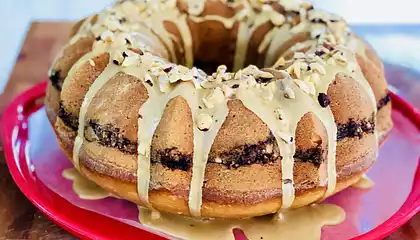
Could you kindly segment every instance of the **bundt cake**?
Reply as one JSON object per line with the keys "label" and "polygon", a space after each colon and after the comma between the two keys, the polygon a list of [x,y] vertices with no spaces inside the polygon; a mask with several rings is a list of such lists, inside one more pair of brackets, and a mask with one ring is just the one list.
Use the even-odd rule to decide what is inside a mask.
{"label": "bundt cake", "polygon": [[370,45],[353,33],[341,17],[312,8],[311,4],[294,0],[160,0],[120,0],[110,7],[77,23],[69,41],[52,66],[45,105],[48,117],[55,130],[59,144],[68,157],[82,174],[111,193],[140,205],[160,211],[184,215],[223,218],[240,218],[258,216],[275,212],[282,208],[295,208],[320,201],[356,182],[374,162],[378,153],[378,147],[392,127],[390,101],[382,63]]}

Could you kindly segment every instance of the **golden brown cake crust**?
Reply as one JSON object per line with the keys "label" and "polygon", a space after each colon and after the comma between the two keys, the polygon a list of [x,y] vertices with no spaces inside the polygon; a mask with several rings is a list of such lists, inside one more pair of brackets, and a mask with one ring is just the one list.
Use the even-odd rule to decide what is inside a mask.
{"label": "golden brown cake crust", "polygon": [[[281,207],[282,202],[281,197],[277,197],[253,204],[234,204],[230,203],[226,204],[208,201],[203,200],[202,211],[202,217],[227,218],[244,218],[269,214],[278,211]],[[118,189],[116,195],[129,200],[139,205],[143,203],[139,200],[135,184],[131,184],[101,175],[86,168],[83,166],[81,172],[87,177],[102,186],[111,193],[113,189]],[[171,193],[165,190],[151,190],[149,194],[150,201],[153,207],[161,211],[177,214],[189,215],[188,205],[185,198],[175,196]],[[304,206],[317,201],[323,196],[326,188],[315,188],[298,193],[293,204],[292,208],[296,208]],[[351,177],[338,179],[337,185],[335,193],[340,191],[350,186],[358,181],[362,177],[365,172],[364,171],[352,175]]]}
{"label": "golden brown cake crust", "polygon": [[[241,218],[262,215],[275,212],[281,207],[281,173],[280,162],[274,164],[254,165],[241,167],[237,169],[228,169],[221,164],[209,163],[206,170],[206,184],[203,189],[203,197],[202,216],[207,217],[234,218]],[[138,196],[136,186],[136,161],[135,157],[128,156],[116,150],[93,143],[86,142],[80,156],[80,161],[82,168],[81,172],[87,177],[105,189],[118,196],[138,204],[143,205]],[[158,163],[154,163],[151,168],[152,174],[151,179],[150,202],[156,210],[188,215],[188,207],[187,203],[191,173],[178,170],[172,170]],[[359,140],[351,139],[340,142],[337,148],[337,171],[338,175],[336,193],[356,182],[375,160],[375,156],[369,147],[373,141],[374,135],[368,135]],[[321,198],[325,191],[326,187],[313,187],[319,185],[318,173],[319,169],[310,163],[296,162],[295,169],[296,198],[292,207],[299,207],[315,202]],[[73,141],[62,140],[61,135],[66,139],[71,139],[72,131],[59,120],[56,124],[58,135],[58,142],[68,157],[72,160]],[[308,185],[309,181],[313,181],[313,185]]]}
{"label": "golden brown cake crust", "polygon": [[[270,198],[263,199],[259,199],[255,202],[247,202],[239,203],[225,202],[222,200],[225,195],[218,195],[215,201],[204,200],[202,207],[202,217],[230,218],[244,218],[254,216],[259,216],[276,212],[281,208],[281,196],[274,196]],[[118,196],[131,201],[139,205],[144,205],[138,197],[136,184],[132,182],[122,181],[125,178],[121,175],[117,178],[109,177],[110,173],[106,174],[99,174],[95,167],[86,167],[86,163],[82,163],[81,168],[81,173],[89,179],[95,182],[108,191]],[[169,191],[165,189],[154,189],[149,192],[150,201],[155,209],[176,214],[180,214],[189,215],[188,205],[185,196],[185,191]],[[325,188],[319,188],[306,189],[298,192],[292,207],[297,208],[315,202],[321,198],[325,192]],[[339,192],[357,182],[362,177],[369,165],[365,169],[354,173],[348,177],[339,177],[337,181],[337,186],[335,192]],[[84,152],[81,157],[81,161],[96,165],[98,161],[90,159],[90,161]],[[60,146],[65,150],[70,148],[64,143],[58,139]],[[72,159],[71,153],[68,151],[65,152],[69,159]],[[255,197],[260,196],[260,192],[253,192]],[[189,181],[184,182],[189,184]]]}

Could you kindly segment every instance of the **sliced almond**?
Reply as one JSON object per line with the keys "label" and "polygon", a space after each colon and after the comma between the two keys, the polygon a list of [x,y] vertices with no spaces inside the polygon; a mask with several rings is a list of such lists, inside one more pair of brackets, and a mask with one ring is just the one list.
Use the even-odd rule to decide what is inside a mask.
{"label": "sliced almond", "polygon": [[331,57],[331,58],[328,59],[327,62],[328,65],[336,65],[336,63],[335,59]]}
{"label": "sliced almond", "polygon": [[286,20],[284,16],[284,15],[281,14],[276,12],[273,12],[271,15],[270,19],[272,23],[276,26],[280,26],[284,24]]}
{"label": "sliced almond", "polygon": [[101,39],[106,42],[113,42],[114,40],[114,33],[108,30],[108,31],[103,32],[101,35]]}
{"label": "sliced almond", "polygon": [[94,67],[96,66],[96,65],[94,61],[95,60],[90,59],[88,60],[90,65]]}
{"label": "sliced almond", "polygon": [[293,58],[298,59],[304,59],[306,57],[305,54],[306,53],[300,52],[295,52]]}
{"label": "sliced almond", "polygon": [[311,82],[315,83],[313,84],[318,84],[320,80],[320,77],[318,73],[313,73],[309,76],[311,76]]}
{"label": "sliced almond", "polygon": [[269,72],[261,71],[258,73],[258,77],[266,79],[269,79],[274,78],[274,75]]}
{"label": "sliced almond", "polygon": [[309,87],[308,86],[305,81],[298,79],[294,79],[295,84],[303,91],[308,94],[310,93]]}
{"label": "sliced almond", "polygon": [[284,67],[286,64],[286,59],[285,61],[284,57],[280,57],[276,62],[273,67],[273,68],[277,69],[276,68],[280,67]]}
{"label": "sliced almond", "polygon": [[285,87],[284,92],[284,96],[289,99],[295,99],[295,95],[293,90],[289,87]]}
{"label": "sliced almond", "polygon": [[279,108],[277,108],[274,112],[279,120],[285,120],[286,118],[285,114],[283,110]]}
{"label": "sliced almond", "polygon": [[323,75],[326,75],[326,71],[324,67],[319,63],[315,62],[316,63],[310,63],[310,65],[309,65],[312,70],[314,70]]}

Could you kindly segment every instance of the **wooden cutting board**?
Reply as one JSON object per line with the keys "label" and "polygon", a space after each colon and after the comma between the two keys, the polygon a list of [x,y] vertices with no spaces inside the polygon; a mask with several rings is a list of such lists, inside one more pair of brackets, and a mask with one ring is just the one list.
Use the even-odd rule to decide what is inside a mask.
{"label": "wooden cutting board", "polygon": [[[0,97],[0,116],[6,106],[16,95],[47,78],[47,71],[55,55],[66,42],[71,28],[72,23],[58,22],[33,22],[30,28],[10,78],[7,84],[4,92]],[[48,219],[27,200],[14,183],[9,173],[6,165],[4,161],[0,142],[0,240],[7,239],[75,239],[75,237],[63,230]],[[420,213],[410,221],[386,239],[396,240],[397,239],[420,239]]]}
{"label": "wooden cutting board", "polygon": [[[0,116],[7,104],[18,94],[38,83],[47,79],[47,73],[50,65],[53,60],[55,55],[66,42],[72,25],[72,23],[56,22],[33,22],[30,28],[18,57],[10,78],[5,88],[4,93],[0,95]],[[77,239],[59,227],[52,222],[33,206],[20,191],[9,174],[8,169],[4,161],[4,157],[0,147],[0,239]]]}

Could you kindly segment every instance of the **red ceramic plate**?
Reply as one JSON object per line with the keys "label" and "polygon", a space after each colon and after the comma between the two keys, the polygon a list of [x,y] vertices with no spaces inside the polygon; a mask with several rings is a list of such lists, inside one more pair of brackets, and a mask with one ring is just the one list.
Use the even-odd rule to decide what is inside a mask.
{"label": "red ceramic plate", "polygon": [[[29,157],[31,146],[37,145],[47,149],[49,146],[47,142],[30,142],[28,131],[31,126],[29,118],[42,107],[42,100],[45,95],[46,83],[42,83],[25,92],[14,100],[5,111],[2,120],[2,130],[5,155],[11,173],[16,183],[24,194],[42,211],[61,226],[72,233],[84,239],[163,239],[154,234],[126,224],[108,217],[77,207],[48,188],[44,183],[40,181]],[[420,211],[420,167],[418,167],[413,176],[414,180],[409,194],[400,208],[386,221],[367,232],[354,239],[381,239],[386,236],[406,222],[415,214]],[[413,126],[419,137],[420,135],[420,115],[416,110],[397,95],[392,94],[393,106],[393,113],[405,119],[406,122],[396,121],[396,127],[404,128],[407,123]],[[393,151],[399,151],[398,147]],[[400,156],[404,159],[404,153]],[[46,128],[51,126],[42,125]],[[413,156],[417,159],[420,156]]]}

